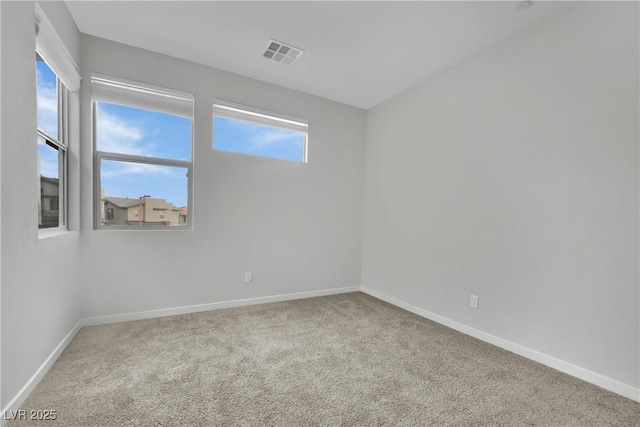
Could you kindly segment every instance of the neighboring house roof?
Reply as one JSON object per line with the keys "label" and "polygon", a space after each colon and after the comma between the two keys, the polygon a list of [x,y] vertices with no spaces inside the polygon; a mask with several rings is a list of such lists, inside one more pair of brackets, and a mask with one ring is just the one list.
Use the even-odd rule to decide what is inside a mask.
{"label": "neighboring house roof", "polygon": [[107,197],[103,199],[105,202],[109,202],[115,205],[120,208],[127,208],[135,206],[137,206],[140,204],[140,200],[138,199],[123,198],[113,197]]}
{"label": "neighboring house roof", "polygon": [[168,221],[144,221],[143,220],[141,224],[136,220],[126,220],[123,222],[129,225],[140,225],[144,226],[161,225],[166,225],[170,222]]}
{"label": "neighboring house roof", "polygon": [[[120,208],[129,208],[141,205],[140,204],[140,200],[131,198],[109,197],[104,197],[103,200],[104,202],[108,202]],[[151,209],[156,210],[166,210],[179,211],[179,208],[172,204],[165,201],[165,199],[160,199],[146,198],[144,204],[150,205]]]}
{"label": "neighboring house roof", "polygon": [[57,185],[59,184],[59,179],[55,178],[51,178],[47,177],[41,175],[40,177],[41,181],[43,181],[51,183]]}

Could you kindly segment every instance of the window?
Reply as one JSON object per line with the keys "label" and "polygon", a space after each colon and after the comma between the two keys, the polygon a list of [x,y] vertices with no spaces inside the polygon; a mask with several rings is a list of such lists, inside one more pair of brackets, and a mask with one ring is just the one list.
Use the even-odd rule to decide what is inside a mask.
{"label": "window", "polygon": [[37,115],[38,195],[38,229],[61,227],[65,225],[65,211],[59,207],[66,206],[66,188],[65,184],[66,168],[66,154],[67,148],[65,136],[66,96],[66,89],[56,75],[37,52],[35,64],[36,70]]}
{"label": "window", "polygon": [[218,150],[294,161],[307,163],[308,125],[306,120],[278,115],[255,108],[243,106],[226,101],[216,101],[213,107],[213,149]]}
{"label": "window", "polygon": [[[181,219],[178,213],[182,208],[187,213],[191,191],[193,95],[142,84],[98,76],[92,76],[92,89],[94,129],[96,152],[96,202],[96,228],[152,228],[156,229],[183,228],[189,224],[188,217]],[[155,213],[159,210],[175,211],[176,215],[168,218],[160,217]]]}
{"label": "window", "polygon": [[47,231],[43,229],[66,228],[68,204],[66,181],[67,177],[68,127],[69,120],[67,106],[69,94],[79,90],[81,81],[75,61],[37,1],[35,7],[36,30],[35,81],[37,100],[37,191],[38,228]]}

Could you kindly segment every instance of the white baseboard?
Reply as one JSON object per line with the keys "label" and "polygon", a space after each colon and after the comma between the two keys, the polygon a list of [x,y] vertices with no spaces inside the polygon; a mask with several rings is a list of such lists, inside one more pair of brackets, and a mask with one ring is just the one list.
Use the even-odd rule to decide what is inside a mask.
{"label": "white baseboard", "polygon": [[237,307],[292,300],[361,291],[359,286],[347,287],[295,293],[253,298],[235,300],[195,305],[121,314],[92,317],[81,319],[81,326],[91,326],[162,317],[216,310]]}
{"label": "white baseboard", "polygon": [[416,314],[460,332],[514,353],[552,368],[578,378],[640,403],[640,389],[634,387],[613,379],[567,362],[490,334],[415,306],[366,287],[361,286],[360,290],[369,295]]}
{"label": "white baseboard", "polygon": [[0,427],[10,420],[5,419],[5,414],[7,414],[11,411],[17,411],[26,399],[46,374],[58,358],[75,336],[81,327],[81,321],[78,321],[75,325],[56,347],[17,394],[13,397],[2,411],[0,415]]}

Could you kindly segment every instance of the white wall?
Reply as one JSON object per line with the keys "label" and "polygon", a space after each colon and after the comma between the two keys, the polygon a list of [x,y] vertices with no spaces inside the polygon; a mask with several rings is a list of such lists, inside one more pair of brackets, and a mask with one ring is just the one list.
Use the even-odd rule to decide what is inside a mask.
{"label": "white wall", "polygon": [[[82,117],[82,247],[83,313],[85,317],[135,312],[264,296],[311,291],[360,285],[360,274],[364,175],[365,111],[181,60],[82,34],[81,47],[83,84],[82,111],[89,111],[90,93],[88,83],[91,73],[100,73],[194,93],[196,101],[194,127],[194,231],[177,232],[93,230],[91,206],[93,164],[89,115]],[[309,119],[309,164],[304,164],[212,151],[212,104],[215,97]],[[244,284],[245,271],[254,272],[254,283]],[[168,247],[174,248],[171,260],[164,258]]]}
{"label": "white wall", "polygon": [[[368,112],[362,285],[423,309],[635,387],[639,386],[639,176],[638,3],[585,3],[379,105]],[[479,310],[469,308],[469,295],[480,295]]]}
{"label": "white wall", "polygon": [[[1,314],[1,370],[2,408],[13,398],[78,321],[81,315],[79,282],[77,278],[79,235],[78,231],[44,239],[38,239],[37,218],[37,195],[34,179],[37,170],[36,141],[35,42],[34,2],[1,2],[2,13],[1,36],[2,71],[1,182],[2,205]],[[75,58],[80,58],[77,46],[79,34],[65,6],[61,3],[44,3],[43,8],[56,28],[63,29],[60,33]],[[79,124],[77,119],[70,124],[72,129],[69,156],[70,178],[71,229],[78,229],[78,146]],[[79,101],[77,96],[71,96],[71,109],[77,113]]]}

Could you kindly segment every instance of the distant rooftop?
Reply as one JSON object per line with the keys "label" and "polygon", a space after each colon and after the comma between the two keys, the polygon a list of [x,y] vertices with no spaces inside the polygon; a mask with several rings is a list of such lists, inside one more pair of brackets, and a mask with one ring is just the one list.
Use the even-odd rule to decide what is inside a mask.
{"label": "distant rooftop", "polygon": [[110,197],[105,197],[103,200],[111,203],[121,208],[127,208],[139,205],[141,200],[137,199],[128,198]]}
{"label": "distant rooftop", "polygon": [[[132,198],[110,197],[104,197],[103,201],[109,202],[115,205],[120,208],[128,208],[140,205],[140,198]],[[177,211],[181,209],[163,199],[153,198],[147,197],[145,199],[145,203],[152,201],[160,201],[167,204],[172,211]]]}

